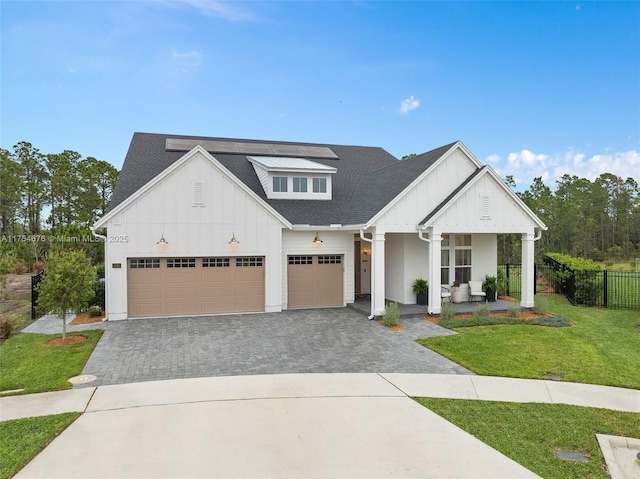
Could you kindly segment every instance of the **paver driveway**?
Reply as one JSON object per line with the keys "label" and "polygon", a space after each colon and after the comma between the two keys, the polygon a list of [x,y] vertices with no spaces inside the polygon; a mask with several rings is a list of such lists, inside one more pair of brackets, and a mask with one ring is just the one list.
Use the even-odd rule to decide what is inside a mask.
{"label": "paver driveway", "polygon": [[98,380],[86,386],[95,386],[155,380],[252,374],[382,372],[472,374],[470,371],[416,343],[415,338],[455,333],[419,318],[401,318],[406,331],[394,332],[348,308],[327,309],[297,310],[276,313],[132,320],[103,323],[95,326],[106,329],[104,334],[82,373],[96,375]]}

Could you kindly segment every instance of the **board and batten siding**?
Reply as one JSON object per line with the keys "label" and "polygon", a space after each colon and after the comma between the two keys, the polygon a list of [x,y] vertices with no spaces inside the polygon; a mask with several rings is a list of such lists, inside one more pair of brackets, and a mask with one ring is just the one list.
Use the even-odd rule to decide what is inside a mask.
{"label": "board and batten siding", "polygon": [[344,304],[354,302],[354,232],[319,231],[318,234],[323,243],[313,243],[316,231],[300,231],[282,230],[282,302],[283,308],[287,308],[287,288],[288,284],[287,269],[289,255],[343,255],[344,279]]}
{"label": "board and batten siding", "polygon": [[463,194],[447,207],[435,220],[432,224],[437,230],[453,233],[485,232],[490,233],[532,233],[535,225],[532,219],[516,202],[492,176],[485,174],[479,178],[465,190]]}
{"label": "board and batten siding", "polygon": [[[107,224],[106,257],[107,311],[110,320],[127,319],[127,259],[134,257],[204,257],[227,256],[265,256],[265,311],[274,312],[282,310],[282,267],[281,263],[282,223],[205,157],[196,154],[168,176],[162,179],[111,219]],[[162,235],[167,242],[167,246],[156,244]],[[238,241],[237,245],[228,244],[233,234]],[[120,268],[114,268],[113,263],[120,264]],[[202,193],[196,191],[202,185]]]}
{"label": "board and batten siding", "polygon": [[417,299],[412,290],[414,280],[420,278],[429,279],[428,243],[419,239],[417,233],[409,234],[402,234],[386,233],[385,238],[385,273],[386,299],[405,304],[415,304]]}
{"label": "board and batten siding", "polygon": [[413,232],[417,223],[421,221],[445,199],[477,169],[476,165],[461,150],[455,150],[435,166],[428,175],[415,185],[376,221],[376,225],[380,226],[387,232]]}

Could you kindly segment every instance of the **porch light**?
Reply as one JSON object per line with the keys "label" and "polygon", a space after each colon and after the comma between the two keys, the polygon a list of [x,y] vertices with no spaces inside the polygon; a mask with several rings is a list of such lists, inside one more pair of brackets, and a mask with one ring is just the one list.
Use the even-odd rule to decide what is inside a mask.
{"label": "porch light", "polygon": [[163,233],[161,233],[161,237],[160,240],[155,244],[162,245],[167,245],[168,243],[165,239],[163,235]]}
{"label": "porch light", "polygon": [[235,233],[232,233],[232,237],[228,244],[235,245],[239,244],[239,242],[235,237]]}
{"label": "porch light", "polygon": [[319,237],[317,231],[314,240],[313,238],[313,243],[318,244],[318,243],[322,243],[323,242]]}

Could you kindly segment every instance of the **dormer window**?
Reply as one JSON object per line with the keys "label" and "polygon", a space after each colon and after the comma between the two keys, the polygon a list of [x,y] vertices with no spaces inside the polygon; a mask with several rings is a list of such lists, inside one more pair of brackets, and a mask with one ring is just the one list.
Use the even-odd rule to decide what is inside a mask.
{"label": "dormer window", "polygon": [[307,191],[307,178],[305,177],[293,177],[293,192],[302,193],[306,193]]}
{"label": "dormer window", "polygon": [[287,192],[288,190],[287,186],[288,180],[289,179],[285,176],[274,176],[273,179],[273,191],[276,192]]}
{"label": "dormer window", "polygon": [[338,170],[333,166],[301,158],[277,157],[247,156],[248,161],[252,163],[257,176],[261,183],[268,199],[322,200],[332,200],[332,176]]}
{"label": "dormer window", "polygon": [[327,182],[326,178],[313,178],[313,193],[326,193],[327,191]]}

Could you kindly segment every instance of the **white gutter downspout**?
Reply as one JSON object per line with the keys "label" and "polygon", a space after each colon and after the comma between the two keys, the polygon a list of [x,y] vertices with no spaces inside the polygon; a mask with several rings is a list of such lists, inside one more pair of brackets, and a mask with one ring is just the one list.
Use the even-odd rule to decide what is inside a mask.
{"label": "white gutter downspout", "polygon": [[103,235],[101,235],[95,232],[95,228],[94,226],[90,226],[89,229],[90,229],[93,236],[100,240],[106,243],[107,237]]}
{"label": "white gutter downspout", "polygon": [[542,234],[542,230],[540,229],[538,229],[538,233],[535,238],[534,236],[533,242],[534,241],[535,242],[539,240],[540,239]]}
{"label": "white gutter downspout", "polygon": [[[371,286],[370,284],[371,292],[371,315],[367,318],[372,321],[375,317],[374,310],[374,303],[375,281],[375,272],[373,268],[375,262],[371,261]],[[372,247],[373,240],[369,239],[364,236],[364,230],[360,229],[360,239],[371,244],[371,250],[373,256],[373,245]]]}

